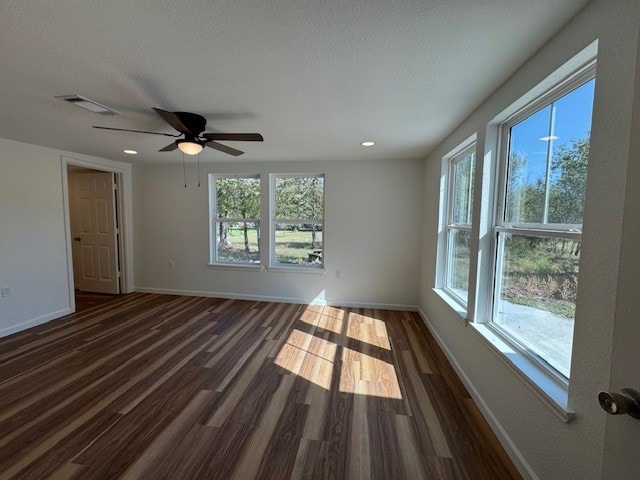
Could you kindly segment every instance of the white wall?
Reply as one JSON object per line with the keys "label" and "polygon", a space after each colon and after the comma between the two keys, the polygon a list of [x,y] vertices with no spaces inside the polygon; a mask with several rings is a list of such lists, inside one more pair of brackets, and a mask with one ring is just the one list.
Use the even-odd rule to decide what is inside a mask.
{"label": "white wall", "polygon": [[[72,312],[74,307],[72,291],[69,287],[69,271],[67,229],[65,222],[63,164],[71,161],[95,167],[114,168],[126,172],[127,194],[130,202],[130,165],[7,140],[0,138],[0,286],[9,286],[13,289],[11,298],[0,299],[0,337],[28,328]],[[126,223],[131,221],[130,214],[125,217]]]}
{"label": "white wall", "polygon": [[63,206],[61,166],[59,153],[53,150],[0,139],[0,285],[12,286],[12,298],[0,299],[0,337],[70,312]]}
{"label": "white wall", "polygon": [[[135,251],[136,265],[136,290],[163,291],[299,301],[310,301],[323,292],[327,302],[408,306],[417,305],[417,286],[419,270],[420,229],[422,188],[422,160],[392,160],[387,161],[226,163],[201,165],[202,188],[195,187],[195,164],[188,165],[188,188],[184,188],[182,165],[148,165],[134,167],[134,199],[136,223]],[[208,269],[208,203],[207,172],[224,173],[325,173],[326,208],[325,213],[325,274],[260,271],[238,271],[227,269]],[[343,279],[337,280],[334,272],[341,269]],[[169,270],[168,261],[175,261],[175,270]]]}
{"label": "white wall", "polygon": [[[631,122],[631,106],[634,88],[640,14],[640,3],[635,0],[594,0],[528,61],[433,152],[426,160],[424,183],[424,227],[420,292],[420,304],[435,332],[449,349],[463,374],[473,386],[514,458],[522,470],[529,468],[527,475],[544,479],[597,479],[602,473],[605,415],[598,405],[597,392],[609,388],[612,340],[614,328],[619,260]],[[586,206],[585,211],[569,402],[577,417],[570,423],[564,423],[533,391],[522,379],[503,363],[494,351],[445,304],[432,291],[435,276],[440,166],[442,156],[477,131],[479,157],[494,148],[484,143],[486,124],[596,39],[598,42],[598,60]]]}

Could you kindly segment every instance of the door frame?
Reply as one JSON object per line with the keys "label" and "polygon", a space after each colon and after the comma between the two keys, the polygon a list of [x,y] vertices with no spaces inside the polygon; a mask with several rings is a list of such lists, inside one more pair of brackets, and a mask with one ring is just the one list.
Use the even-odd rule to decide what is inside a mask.
{"label": "door frame", "polygon": [[61,155],[61,171],[63,190],[63,204],[67,266],[69,297],[69,305],[72,311],[76,311],[75,300],[75,287],[73,267],[72,246],[69,195],[68,166],[71,165],[116,174],[118,187],[116,191],[117,215],[119,221],[118,252],[120,271],[120,293],[129,293],[134,290],[133,275],[133,239],[132,178],[132,168],[130,164],[102,159],[75,157]]}

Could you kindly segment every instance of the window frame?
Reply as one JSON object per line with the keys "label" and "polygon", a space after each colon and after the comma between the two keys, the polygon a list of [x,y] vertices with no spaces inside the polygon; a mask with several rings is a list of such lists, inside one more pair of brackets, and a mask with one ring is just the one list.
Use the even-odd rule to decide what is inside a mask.
{"label": "window frame", "polygon": [[260,206],[259,211],[261,214],[262,206],[262,184],[260,174],[225,174],[209,173],[209,261],[207,265],[211,267],[221,267],[251,269],[261,269],[263,255],[260,240],[258,243],[258,262],[230,262],[220,261],[218,257],[218,247],[217,224],[221,222],[232,223],[256,223],[261,230],[263,226],[261,215],[257,218],[241,219],[222,217],[218,216],[217,199],[217,179],[257,179],[260,186]]}
{"label": "window frame", "polygon": [[593,59],[538,96],[534,100],[518,110],[499,125],[498,132],[498,152],[496,165],[497,175],[493,222],[490,229],[493,247],[491,254],[491,276],[488,290],[489,314],[479,322],[488,328],[503,341],[535,365],[556,382],[568,388],[570,378],[561,373],[540,355],[532,351],[497,323],[499,303],[499,296],[502,290],[502,278],[504,251],[504,240],[507,234],[545,238],[557,238],[578,241],[582,240],[582,224],[571,224],[510,222],[506,221],[507,207],[507,194],[511,128],[586,83],[596,78],[596,60]]}
{"label": "window frame", "polygon": [[[441,253],[443,257],[441,278],[440,279],[440,288],[453,300],[461,307],[466,309],[471,292],[467,289],[467,301],[463,298],[453,289],[449,287],[449,283],[452,266],[452,245],[453,238],[452,231],[465,232],[472,236],[472,226],[473,222],[465,223],[458,223],[453,221],[454,211],[456,181],[455,170],[458,163],[466,158],[470,153],[473,157],[472,161],[469,202],[469,217],[472,221],[473,214],[473,192],[475,189],[475,173],[477,157],[477,145],[475,139],[465,142],[445,158],[447,172],[446,179],[446,199],[443,246]],[[468,274],[470,281],[470,268]]]}
{"label": "window frame", "polygon": [[[270,173],[269,178],[269,259],[268,268],[272,270],[285,270],[312,272],[325,272],[325,225],[326,195],[326,175],[323,173]],[[276,219],[276,181],[281,178],[323,178],[322,201],[322,219]],[[318,224],[322,226],[322,261],[318,264],[289,264],[276,262],[276,224],[287,224],[296,225],[305,223],[312,224]]]}

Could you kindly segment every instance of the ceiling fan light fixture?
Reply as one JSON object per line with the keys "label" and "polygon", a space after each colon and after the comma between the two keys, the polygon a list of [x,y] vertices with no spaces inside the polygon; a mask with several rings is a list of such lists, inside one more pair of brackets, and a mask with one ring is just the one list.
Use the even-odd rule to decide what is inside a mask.
{"label": "ceiling fan light fixture", "polygon": [[200,153],[203,149],[203,145],[199,143],[193,141],[187,140],[180,140],[176,142],[178,147],[185,155],[196,155]]}

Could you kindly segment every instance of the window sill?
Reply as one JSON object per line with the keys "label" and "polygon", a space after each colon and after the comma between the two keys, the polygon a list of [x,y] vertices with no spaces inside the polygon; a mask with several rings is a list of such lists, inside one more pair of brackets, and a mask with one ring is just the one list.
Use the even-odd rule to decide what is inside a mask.
{"label": "window sill", "polygon": [[266,266],[267,271],[274,272],[291,273],[314,274],[325,275],[327,270],[323,267],[314,267],[298,266],[300,267],[292,266]]}
{"label": "window sill", "polygon": [[254,264],[240,264],[218,263],[206,263],[207,268],[214,270],[217,269],[235,270],[254,271],[263,271],[263,266],[259,264],[258,265]]}
{"label": "window sill", "polygon": [[449,308],[453,310],[464,324],[466,325],[468,322],[467,312],[465,307],[458,301],[454,297],[449,294],[443,289],[437,288],[432,288],[433,291]]}
{"label": "window sill", "polygon": [[472,330],[484,341],[488,344],[505,365],[511,369],[540,399],[548,407],[564,422],[569,422],[575,417],[575,413],[568,409],[568,386],[561,382],[539,365],[505,341],[485,324],[471,323]]}

